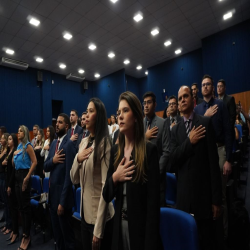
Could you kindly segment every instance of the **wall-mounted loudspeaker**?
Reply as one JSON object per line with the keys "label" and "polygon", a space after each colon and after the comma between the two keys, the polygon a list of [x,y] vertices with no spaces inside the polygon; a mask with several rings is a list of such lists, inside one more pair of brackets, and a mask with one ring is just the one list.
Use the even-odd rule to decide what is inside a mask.
{"label": "wall-mounted loudspeaker", "polygon": [[86,90],[88,89],[88,82],[86,81],[85,80],[83,84],[85,85],[83,86],[85,91]]}
{"label": "wall-mounted loudspeaker", "polygon": [[43,80],[43,73],[41,71],[37,71],[37,80],[38,82],[42,82]]}

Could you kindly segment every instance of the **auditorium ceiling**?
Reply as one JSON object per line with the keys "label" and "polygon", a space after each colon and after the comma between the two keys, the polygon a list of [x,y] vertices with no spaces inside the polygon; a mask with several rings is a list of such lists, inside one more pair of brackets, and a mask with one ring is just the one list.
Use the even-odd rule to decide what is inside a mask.
{"label": "auditorium ceiling", "polygon": [[[81,76],[85,76],[87,80],[95,80],[96,73],[103,77],[125,67],[126,74],[139,78],[145,76],[145,72],[150,67],[192,51],[201,47],[201,40],[204,38],[250,18],[250,0],[119,0],[114,3],[110,0],[0,0],[0,56],[11,58],[28,63],[30,67],[46,70],[65,75],[70,73]],[[135,22],[134,17],[139,14],[143,17],[141,21]],[[228,14],[233,16],[225,20],[223,16]],[[97,46],[94,50],[89,49],[90,45]],[[37,58],[43,59],[43,62],[36,62]],[[60,68],[61,63],[65,65],[64,69]],[[12,54],[6,54],[7,48]],[[31,24],[31,19],[36,22]],[[81,69],[82,74],[77,72]],[[125,64],[126,59],[129,63]],[[178,49],[180,53],[176,54]]]}

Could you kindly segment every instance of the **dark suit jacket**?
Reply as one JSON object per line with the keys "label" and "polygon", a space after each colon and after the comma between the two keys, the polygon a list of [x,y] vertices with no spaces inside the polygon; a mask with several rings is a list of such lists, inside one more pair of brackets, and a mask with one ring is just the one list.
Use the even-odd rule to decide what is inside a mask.
{"label": "dark suit jacket", "polygon": [[[139,182],[126,181],[127,212],[128,214],[128,223],[130,243],[131,250],[159,250],[158,246],[160,242],[159,226],[160,220],[160,207],[159,184],[159,163],[157,155],[157,149],[155,145],[149,142],[148,142],[146,146],[147,161],[144,165],[146,173],[147,182],[143,184]],[[121,230],[121,211],[123,203],[123,183],[118,183],[116,187],[114,185],[112,175],[114,172],[114,165],[115,155],[118,149],[118,145],[114,145],[111,150],[110,166],[109,167],[106,182],[103,191],[103,196],[105,201],[108,202],[112,201],[114,197],[116,197],[115,204],[116,210],[114,218],[113,233],[112,250],[122,249]]]}
{"label": "dark suit jacket", "polygon": [[197,105],[201,104],[204,100],[201,98],[197,97],[196,100],[196,105]]}
{"label": "dark suit jacket", "polygon": [[[76,150],[78,153],[79,147],[79,146],[83,138],[82,139],[83,135],[83,129],[81,133],[81,134],[78,135],[78,138],[76,144]],[[87,129],[86,135],[85,133],[85,137],[87,137],[91,134],[90,133]]]}
{"label": "dark suit jacket", "polygon": [[112,143],[114,146],[119,135],[119,129],[115,131]]}
{"label": "dark suit jacket", "polygon": [[67,134],[61,143],[59,150],[63,149],[62,154],[65,154],[65,159],[63,163],[54,164],[52,160],[54,156],[57,140],[53,141],[50,147],[49,154],[44,164],[44,172],[50,172],[50,184],[49,197],[49,201],[53,210],[57,210],[59,203],[66,209],[70,210],[74,206],[74,202],[72,185],[70,177],[70,172],[76,152],[74,147],[72,141],[69,140]]}
{"label": "dark suit jacket", "polygon": [[236,107],[235,100],[233,96],[230,96],[225,94],[223,98],[223,101],[227,108],[228,109],[230,122],[231,128],[233,132],[233,136],[234,134],[234,128],[236,117]]}
{"label": "dark suit jacket", "polygon": [[212,123],[210,118],[201,116],[194,113],[192,124],[192,126],[197,127],[201,125],[206,128],[206,133],[203,139],[199,140],[197,144],[192,145],[186,134],[186,126],[185,128],[184,120],[173,127],[171,141],[170,145],[171,151],[170,155],[172,167],[176,168],[178,172],[177,191],[177,209],[179,209],[189,213],[193,213],[196,219],[206,219],[212,217],[212,212],[211,205],[221,205],[222,199],[221,177],[220,173],[218,153]]}
{"label": "dark suit jacket", "polygon": [[[74,134],[76,134],[77,132],[78,136],[82,133],[82,127],[81,127],[78,125],[76,125],[76,127],[74,131]],[[71,136],[71,132],[72,128],[70,128],[69,130],[68,128],[67,135],[69,138],[70,140]]]}

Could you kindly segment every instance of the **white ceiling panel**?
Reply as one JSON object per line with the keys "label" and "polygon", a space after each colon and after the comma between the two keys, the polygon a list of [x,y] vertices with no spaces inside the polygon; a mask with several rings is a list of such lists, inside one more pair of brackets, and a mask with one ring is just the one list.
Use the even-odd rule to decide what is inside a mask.
{"label": "white ceiling panel", "polygon": [[11,17],[11,20],[22,24],[27,23],[28,23],[28,16],[31,15],[32,12],[28,9],[20,5],[19,5],[14,12]]}
{"label": "white ceiling panel", "polygon": [[27,39],[36,31],[30,27],[23,25],[22,27],[16,35],[16,36],[24,39]]}
{"label": "white ceiling panel", "polygon": [[71,9],[73,9],[82,1],[80,0],[69,0],[71,1],[67,0],[62,0],[61,3],[67,7]]}
{"label": "white ceiling panel", "polygon": [[81,19],[81,15],[74,11],[71,11],[61,22],[60,24],[65,27],[68,28],[70,28],[71,27]]}
{"label": "white ceiling panel", "polygon": [[11,20],[9,20],[5,26],[4,25],[3,32],[5,32],[12,35],[16,35],[22,27],[22,25],[21,24]]}
{"label": "white ceiling panel", "polygon": [[34,43],[29,41],[26,41],[21,48],[24,52],[25,51],[30,52],[37,44]]}

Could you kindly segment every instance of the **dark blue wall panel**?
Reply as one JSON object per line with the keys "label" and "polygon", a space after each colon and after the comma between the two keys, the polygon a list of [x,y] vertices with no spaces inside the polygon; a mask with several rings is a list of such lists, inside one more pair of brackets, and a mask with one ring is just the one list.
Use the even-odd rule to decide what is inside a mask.
{"label": "dark blue wall panel", "polygon": [[140,86],[139,82],[140,83],[138,78],[135,78],[131,76],[128,75],[124,76],[126,77],[126,90],[129,91],[133,92],[139,99],[141,98],[140,93]]}
{"label": "dark blue wall panel", "polygon": [[250,79],[248,74],[249,70],[248,68],[250,64],[250,20],[239,24],[221,32],[204,39],[203,39],[202,43],[203,61],[203,69],[204,73],[210,74],[216,82],[221,78],[225,79],[227,86],[227,93],[229,94],[241,92],[250,90]]}

